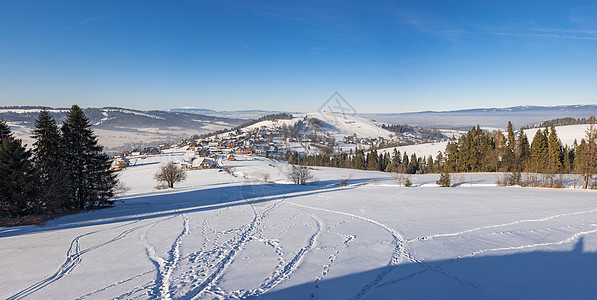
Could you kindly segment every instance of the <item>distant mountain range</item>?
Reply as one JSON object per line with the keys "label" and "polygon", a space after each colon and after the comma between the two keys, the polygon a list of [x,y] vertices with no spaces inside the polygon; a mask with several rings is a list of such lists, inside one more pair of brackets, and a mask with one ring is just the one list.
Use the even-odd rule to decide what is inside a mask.
{"label": "distant mountain range", "polygon": [[[128,150],[130,147],[154,144],[158,142],[170,142],[177,141],[195,134],[203,134],[240,125],[248,120],[244,119],[212,116],[193,113],[161,111],[156,110],[150,111],[145,111],[114,107],[105,107],[103,108],[86,108],[84,111],[98,136],[101,144],[105,146],[108,151]],[[31,145],[32,141],[29,136],[39,112],[44,107],[22,106],[13,106],[11,107],[0,107],[0,118],[6,121],[20,138]],[[65,113],[69,108],[54,108],[46,107],[60,125],[65,118]]]}
{"label": "distant mountain range", "polygon": [[[277,111],[257,110],[223,111],[195,108],[177,108],[164,111],[157,110],[145,111],[114,107],[104,107],[102,108],[88,108],[84,110],[106,150],[113,152],[164,142],[175,142],[196,134],[203,134],[234,127],[268,114],[281,113]],[[484,127],[505,128],[508,121],[512,121],[516,128],[535,124],[548,120],[565,117],[584,118],[597,114],[597,105],[569,105],[565,106],[520,106],[504,108],[486,108],[446,111],[429,111],[402,113],[383,113],[359,114],[360,117],[380,123],[399,124],[407,124],[411,126],[435,128],[467,128],[478,124]],[[0,107],[0,119],[7,121],[17,136],[30,145],[34,142],[30,137],[37,115],[43,107],[25,106],[12,106],[10,107]],[[47,108],[60,124],[69,108]]]}
{"label": "distant mountain range", "polygon": [[566,105],[564,106],[519,106],[504,108],[487,108],[471,109],[448,111],[429,111],[402,113],[385,113],[359,114],[363,117],[385,123],[400,124],[407,124],[412,126],[442,128],[458,128],[474,126],[478,124],[483,127],[490,127],[505,128],[509,120],[517,127],[539,123],[547,120],[566,117],[581,118],[585,118],[591,115],[597,115],[597,105]]}
{"label": "distant mountain range", "polygon": [[243,119],[256,119],[266,115],[281,113],[299,113],[297,112],[274,111],[262,110],[248,110],[226,111],[217,111],[209,109],[196,108],[188,107],[183,108],[176,108],[166,110],[172,112],[182,112],[187,113],[200,114],[210,116],[224,117],[228,118]]}
{"label": "distant mountain range", "polygon": [[[588,117],[592,114],[597,115],[597,105],[563,105],[561,106],[519,106],[503,108],[484,108],[443,111],[429,111],[398,113],[372,113],[358,114],[362,117],[382,123],[399,124],[406,124],[419,127],[440,128],[464,128],[474,126],[478,124],[485,127],[505,128],[509,120],[517,127],[536,124],[548,120],[565,117],[582,118]],[[192,108],[176,108],[168,111],[173,112],[195,113],[212,116],[247,119],[255,119],[268,114],[280,113],[283,111],[251,110],[227,111],[217,111],[208,109]],[[301,114],[297,112],[290,112],[294,114]]]}

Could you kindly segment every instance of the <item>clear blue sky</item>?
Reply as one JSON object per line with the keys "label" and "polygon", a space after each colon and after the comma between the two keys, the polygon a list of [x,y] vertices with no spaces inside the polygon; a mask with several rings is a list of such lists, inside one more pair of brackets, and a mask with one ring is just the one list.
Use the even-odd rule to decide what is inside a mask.
{"label": "clear blue sky", "polygon": [[360,112],[397,112],[525,105],[597,104],[597,4],[593,1],[219,1],[80,1],[19,0],[0,2],[0,105],[95,106],[118,106],[142,109],[161,109],[190,106],[220,110],[261,109],[296,111],[314,111],[337,90]]}

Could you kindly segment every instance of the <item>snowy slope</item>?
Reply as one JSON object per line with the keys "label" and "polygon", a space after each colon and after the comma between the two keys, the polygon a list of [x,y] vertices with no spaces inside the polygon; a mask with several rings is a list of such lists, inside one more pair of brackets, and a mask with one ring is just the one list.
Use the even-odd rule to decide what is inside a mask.
{"label": "snowy slope", "polygon": [[363,138],[372,138],[381,137],[388,138],[392,133],[389,131],[381,128],[371,121],[355,115],[346,114],[346,115],[330,112],[317,112],[307,114],[308,117],[319,119],[332,126],[336,129],[338,134],[343,136],[357,134],[358,137]]}
{"label": "snowy slope", "polygon": [[284,125],[289,126],[293,125],[300,121],[308,122],[309,120],[316,119],[324,122],[323,130],[331,136],[332,136],[339,140],[346,136],[351,136],[355,134],[360,138],[374,138],[381,137],[388,138],[392,133],[385,129],[383,129],[373,122],[355,115],[343,115],[338,113],[324,112],[314,112],[316,113],[300,114],[295,114],[293,119],[288,120],[262,121],[245,128],[251,130],[265,127],[266,128],[273,128],[280,127]]}
{"label": "snowy slope", "polygon": [[[232,299],[260,296],[266,299],[328,299],[449,298],[453,299],[556,298],[592,298],[597,290],[592,281],[597,266],[597,204],[594,191],[566,189],[495,188],[496,174],[467,174],[460,188],[439,188],[434,185],[437,175],[413,176],[414,188],[399,188],[389,173],[327,168],[313,168],[316,184],[304,186],[288,185],[284,173],[290,168],[287,164],[262,158],[238,155],[238,161],[225,161],[235,175],[214,169],[188,172],[189,178],[173,190],[155,191],[152,177],[161,162],[181,160],[183,151],[172,150],[169,155],[141,159],[121,173],[122,180],[131,188],[126,197],[113,208],[58,218],[41,227],[0,228],[0,257],[0,297],[12,299],[133,299],[137,298]],[[348,187],[336,185],[343,178],[350,178]]]}
{"label": "snowy slope", "polygon": [[393,154],[393,150],[394,148],[399,151],[402,156],[406,152],[409,156],[415,153],[417,157],[426,157],[430,155],[435,159],[435,158],[439,152],[444,152],[446,148],[448,142],[437,142],[435,143],[427,143],[411,145],[395,147],[393,148],[389,148],[381,149],[377,150],[378,154],[384,154],[386,153]]}
{"label": "snowy slope", "polygon": [[[574,141],[580,142],[581,139],[586,137],[586,131],[589,125],[582,124],[580,125],[556,126],[556,132],[561,141],[563,145],[569,145],[569,146],[573,145]],[[524,131],[529,139],[529,142],[531,142],[536,133],[538,129],[530,129]],[[540,129],[543,130],[543,128]]]}

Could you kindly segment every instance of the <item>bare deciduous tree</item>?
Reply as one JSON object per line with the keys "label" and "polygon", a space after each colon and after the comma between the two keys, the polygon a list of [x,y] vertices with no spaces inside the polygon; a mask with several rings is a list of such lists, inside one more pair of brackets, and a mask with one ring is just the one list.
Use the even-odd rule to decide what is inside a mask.
{"label": "bare deciduous tree", "polygon": [[161,165],[159,170],[153,177],[159,182],[165,182],[169,188],[173,188],[174,183],[184,181],[187,177],[185,171],[174,163],[171,161],[167,163],[162,165]]}
{"label": "bare deciduous tree", "polygon": [[314,177],[310,170],[305,166],[299,166],[293,165],[289,172],[288,172],[287,176],[293,183],[298,184],[304,185]]}

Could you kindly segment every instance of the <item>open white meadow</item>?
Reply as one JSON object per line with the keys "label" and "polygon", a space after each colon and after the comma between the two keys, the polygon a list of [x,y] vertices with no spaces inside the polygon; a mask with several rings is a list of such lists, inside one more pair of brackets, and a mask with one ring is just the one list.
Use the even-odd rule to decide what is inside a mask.
{"label": "open white meadow", "polygon": [[[0,297],[11,299],[134,299],[138,298],[209,299],[218,298],[325,299],[451,298],[456,299],[495,298],[594,298],[597,291],[593,278],[597,271],[597,193],[587,190],[495,187],[497,174],[468,174],[459,176],[462,184],[455,188],[440,188],[435,185],[436,175],[411,176],[415,187],[399,187],[390,173],[327,168],[313,169],[317,182],[306,186],[290,185],[284,175],[289,167],[286,163],[248,156],[238,156],[238,161],[223,161],[224,165],[234,167],[234,175],[215,169],[188,172],[188,179],[171,190],[156,191],[153,176],[161,162],[183,159],[180,154],[147,158],[121,172],[121,179],[131,189],[114,207],[55,219],[42,226],[0,228]],[[337,184],[348,178],[348,186]]]}

